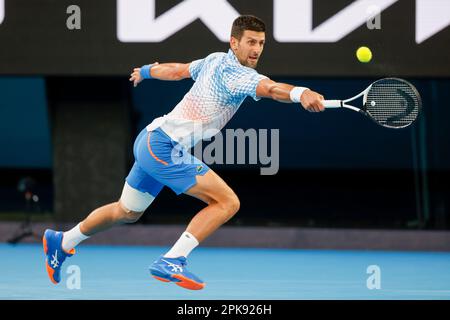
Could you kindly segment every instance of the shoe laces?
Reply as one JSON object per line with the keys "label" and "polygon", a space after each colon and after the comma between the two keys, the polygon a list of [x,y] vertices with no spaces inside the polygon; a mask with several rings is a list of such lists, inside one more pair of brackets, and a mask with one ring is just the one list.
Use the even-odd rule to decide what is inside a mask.
{"label": "shoe laces", "polygon": [[187,259],[185,257],[181,257],[179,258],[178,258],[182,267],[187,266]]}

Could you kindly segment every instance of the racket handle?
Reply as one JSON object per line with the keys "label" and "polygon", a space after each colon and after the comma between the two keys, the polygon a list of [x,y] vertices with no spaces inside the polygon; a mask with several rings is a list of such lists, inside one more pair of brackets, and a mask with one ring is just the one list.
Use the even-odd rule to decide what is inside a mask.
{"label": "racket handle", "polygon": [[342,107],[343,103],[341,100],[323,100],[322,103],[325,108],[338,108]]}

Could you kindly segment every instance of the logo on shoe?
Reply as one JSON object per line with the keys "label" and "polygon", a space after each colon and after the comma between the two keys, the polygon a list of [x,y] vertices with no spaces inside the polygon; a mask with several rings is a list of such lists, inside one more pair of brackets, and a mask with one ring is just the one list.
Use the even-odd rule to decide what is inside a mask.
{"label": "logo on shoe", "polygon": [[173,269],[170,271],[175,272],[183,272],[183,268],[179,265],[175,264],[163,259],[160,259],[163,261],[167,263],[168,267],[170,267]]}
{"label": "logo on shoe", "polygon": [[57,268],[59,264],[58,258],[57,255],[57,250],[55,250],[55,254],[51,256],[53,257],[52,258],[51,262],[50,262],[53,268]]}

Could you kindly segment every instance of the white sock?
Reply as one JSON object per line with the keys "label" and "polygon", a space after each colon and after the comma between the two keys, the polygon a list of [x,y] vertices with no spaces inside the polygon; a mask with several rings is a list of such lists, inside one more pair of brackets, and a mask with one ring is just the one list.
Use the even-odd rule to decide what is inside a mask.
{"label": "white sock", "polygon": [[68,252],[73,248],[83,241],[89,238],[89,236],[87,236],[81,233],[80,228],[80,224],[82,223],[80,223],[70,230],[66,232],[64,232],[62,244],[62,248],[67,252]]}
{"label": "white sock", "polygon": [[185,231],[174,245],[164,256],[164,257],[169,258],[176,258],[182,256],[187,257],[192,250],[199,244],[198,240],[190,233],[186,231]]}

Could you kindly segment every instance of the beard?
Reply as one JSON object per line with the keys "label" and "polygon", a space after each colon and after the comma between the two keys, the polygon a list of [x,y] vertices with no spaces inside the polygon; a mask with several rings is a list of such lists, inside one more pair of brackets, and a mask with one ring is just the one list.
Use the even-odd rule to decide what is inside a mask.
{"label": "beard", "polygon": [[256,69],[259,59],[251,60],[250,61],[248,57],[244,60],[239,60],[240,63],[244,66],[249,67],[253,69]]}

